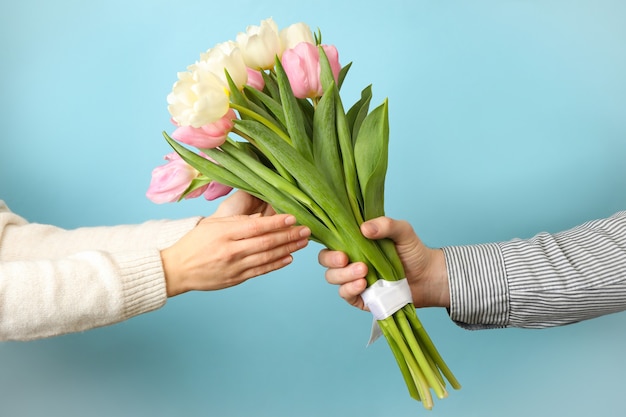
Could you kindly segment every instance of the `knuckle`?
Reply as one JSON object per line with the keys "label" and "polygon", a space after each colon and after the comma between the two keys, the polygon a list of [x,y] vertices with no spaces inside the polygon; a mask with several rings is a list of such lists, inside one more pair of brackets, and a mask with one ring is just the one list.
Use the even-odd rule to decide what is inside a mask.
{"label": "knuckle", "polygon": [[387,217],[381,217],[379,220],[381,226],[387,230],[388,230],[392,227],[393,223],[393,221],[391,218]]}
{"label": "knuckle", "polygon": [[262,219],[255,219],[252,221],[248,222],[248,232],[250,236],[255,236],[261,233],[262,229],[261,223],[262,222],[258,221]]}
{"label": "knuckle", "polygon": [[266,251],[274,247],[275,243],[273,237],[270,235],[263,235],[259,237],[258,242],[258,246],[260,250],[265,251]]}
{"label": "knuckle", "polygon": [[230,264],[235,263],[239,258],[240,257],[239,252],[238,250],[225,250],[223,249],[219,251],[219,259],[221,259],[223,263]]}

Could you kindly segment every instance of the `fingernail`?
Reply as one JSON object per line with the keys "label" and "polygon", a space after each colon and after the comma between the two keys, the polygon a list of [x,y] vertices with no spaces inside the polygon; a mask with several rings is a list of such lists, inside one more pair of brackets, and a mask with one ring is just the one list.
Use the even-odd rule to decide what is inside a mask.
{"label": "fingernail", "polygon": [[285,224],[289,226],[293,225],[295,224],[297,220],[296,219],[293,215],[290,215],[285,218]]}
{"label": "fingernail", "polygon": [[376,225],[372,223],[363,223],[362,225],[362,229],[365,233],[366,232],[371,235],[375,235],[378,231],[378,229]]}
{"label": "fingernail", "polygon": [[352,268],[353,275],[357,277],[363,277],[366,273],[366,269],[364,265],[360,264],[354,264]]}
{"label": "fingernail", "polygon": [[301,237],[306,237],[310,236],[311,232],[309,228],[307,227],[305,227],[299,231],[301,232],[299,233]]}

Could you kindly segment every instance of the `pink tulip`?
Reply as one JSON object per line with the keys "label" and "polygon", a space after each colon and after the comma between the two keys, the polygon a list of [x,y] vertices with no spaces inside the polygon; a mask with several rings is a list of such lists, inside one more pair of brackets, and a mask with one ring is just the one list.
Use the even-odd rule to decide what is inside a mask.
{"label": "pink tulip", "polygon": [[[166,164],[156,167],[152,172],[151,182],[146,194],[149,199],[155,203],[159,204],[178,201],[184,192],[189,186],[192,180],[198,176],[198,172],[181,159],[177,153],[170,153],[164,157],[168,161]],[[186,196],[186,198],[193,198],[202,195],[208,187],[207,185]]]}
{"label": "pink tulip", "polygon": [[[228,194],[233,188],[229,186],[224,185],[215,181],[211,181],[207,186],[200,188],[200,192],[196,193],[196,191],[192,192],[194,198],[202,194],[206,200],[212,201],[223,196]],[[215,160],[204,153],[199,151],[199,155],[215,164],[219,164]],[[191,197],[185,197],[188,198],[193,198]]]}
{"label": "pink tulip", "polygon": [[234,120],[237,118],[235,112],[231,108],[222,118],[215,122],[198,128],[190,126],[180,126],[170,135],[176,140],[201,149],[209,149],[218,147],[222,145],[231,131],[234,125]]}
{"label": "pink tulip", "polygon": [[338,79],[341,68],[341,66],[339,62],[338,51],[335,46],[331,45],[321,45],[329,61],[330,66],[336,83],[338,82]]}
{"label": "pink tulip", "polygon": [[265,85],[265,82],[260,71],[255,70],[250,68],[247,68],[248,78],[247,84],[257,90],[262,91]]}
{"label": "pink tulip", "polygon": [[[282,57],[281,62],[286,73],[295,96],[299,98],[312,98],[319,97],[323,94],[320,76],[319,52],[316,46],[307,42],[301,42],[293,48],[284,51]],[[335,81],[337,82],[340,69],[337,50],[334,46],[322,45],[323,48],[329,60]]]}
{"label": "pink tulip", "polygon": [[205,199],[211,201],[226,195],[232,190],[232,187],[227,186],[222,184],[215,181],[211,181],[208,185],[206,189],[203,194]]}

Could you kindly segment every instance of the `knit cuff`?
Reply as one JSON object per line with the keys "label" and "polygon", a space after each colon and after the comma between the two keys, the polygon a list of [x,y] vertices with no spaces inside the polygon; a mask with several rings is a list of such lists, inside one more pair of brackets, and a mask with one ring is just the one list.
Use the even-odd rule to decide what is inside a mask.
{"label": "knit cuff", "polygon": [[135,251],[130,253],[116,254],[116,260],[119,266],[122,280],[122,290],[124,305],[122,313],[125,319],[160,308],[165,304],[167,298],[165,278],[160,251],[174,244],[197,225],[202,217],[193,217],[183,219],[162,221],[159,230],[154,249],[148,249],[141,251]]}
{"label": "knit cuff", "polygon": [[122,298],[123,304],[121,314],[121,320],[125,320],[140,314],[146,313],[162,307],[165,303],[167,298],[166,291],[166,284],[159,250],[152,249],[128,253],[116,254],[115,258],[120,271]]}
{"label": "knit cuff", "polygon": [[462,327],[469,329],[482,329],[507,327],[509,320],[509,293],[504,262],[499,245],[495,244],[448,247],[443,248],[449,280],[451,304],[449,313],[452,320]]}

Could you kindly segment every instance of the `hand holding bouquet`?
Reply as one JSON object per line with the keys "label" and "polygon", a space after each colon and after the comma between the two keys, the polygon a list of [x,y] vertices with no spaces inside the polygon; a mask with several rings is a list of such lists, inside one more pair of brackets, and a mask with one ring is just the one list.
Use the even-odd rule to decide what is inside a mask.
{"label": "hand holding bouquet", "polygon": [[364,299],[372,312],[396,359],[411,396],[430,409],[433,405],[431,389],[438,398],[447,397],[446,378],[455,389],[460,387],[420,323],[413,306],[401,263],[390,240],[374,241],[364,238],[358,228],[363,221],[384,215],[384,193],[389,135],[387,100],[370,112],[371,87],[364,88],[360,98],[346,112],[340,94],[340,87],[351,65],[340,66],[336,47],[323,44],[320,33],[313,34],[307,25],[298,23],[279,31],[273,20],[268,19],[236,36],[236,40],[218,44],[200,56],[199,60],[180,73],[168,100],[172,121],[177,127],[171,135],[163,134],[175,151],[166,157],[168,163],[154,170],[148,197],[159,203],[201,196],[211,200],[225,195],[233,188],[241,189],[269,203],[277,212],[294,214],[299,222],[312,230],[311,239],[331,249],[346,252],[352,261],[363,261],[369,266],[368,285]]}

